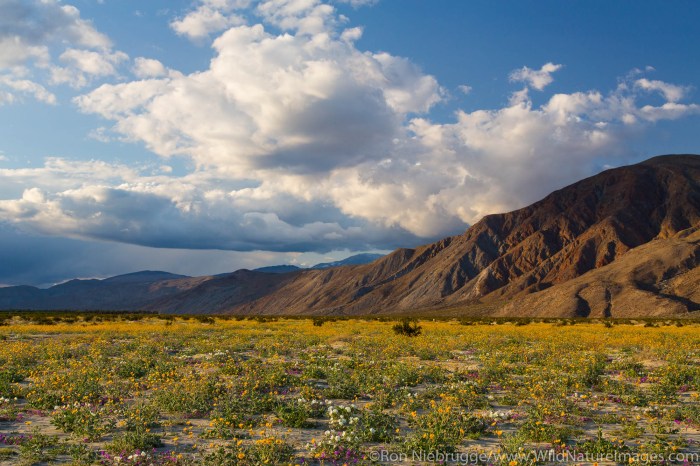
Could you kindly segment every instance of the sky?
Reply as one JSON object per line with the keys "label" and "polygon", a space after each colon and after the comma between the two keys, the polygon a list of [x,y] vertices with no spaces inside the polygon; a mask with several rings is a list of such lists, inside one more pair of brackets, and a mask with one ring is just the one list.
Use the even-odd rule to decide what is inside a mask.
{"label": "sky", "polygon": [[625,1],[347,0],[0,0],[0,286],[23,284],[46,286],[73,278],[104,277],[146,269],[200,276],[276,264],[309,265],[367,251],[386,252],[398,247],[412,247],[462,232],[486,214],[512,210],[529,204],[566,185],[609,168],[669,153],[700,153],[700,55],[699,2]]}

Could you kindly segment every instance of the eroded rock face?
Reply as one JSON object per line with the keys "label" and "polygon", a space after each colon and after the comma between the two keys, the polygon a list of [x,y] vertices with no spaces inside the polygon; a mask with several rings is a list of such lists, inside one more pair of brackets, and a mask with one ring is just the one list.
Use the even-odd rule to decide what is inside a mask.
{"label": "eroded rock face", "polygon": [[590,317],[626,317],[683,315],[700,310],[700,285],[700,227],[694,227],[669,238],[658,238],[631,250],[622,257],[608,265],[591,271],[581,276],[540,292],[511,301],[499,311],[499,315]]}

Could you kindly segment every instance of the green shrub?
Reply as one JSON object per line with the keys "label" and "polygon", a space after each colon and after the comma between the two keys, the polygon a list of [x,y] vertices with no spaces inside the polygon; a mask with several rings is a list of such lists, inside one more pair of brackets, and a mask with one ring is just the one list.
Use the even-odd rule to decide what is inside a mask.
{"label": "green shrub", "polygon": [[106,445],[106,450],[112,453],[129,453],[138,450],[145,451],[162,446],[161,438],[159,435],[145,431],[139,431],[137,432],[131,431],[115,434],[113,441]]}
{"label": "green shrub", "polygon": [[275,412],[276,416],[281,420],[283,425],[287,427],[300,428],[309,427],[313,424],[308,420],[311,415],[311,410],[307,407],[305,403],[296,400],[289,402],[281,403],[276,407]]}
{"label": "green shrub", "polygon": [[104,411],[89,404],[76,404],[63,406],[55,409],[51,415],[51,423],[62,431],[86,438],[91,441],[95,441],[114,429],[115,425],[114,420],[105,415]]}

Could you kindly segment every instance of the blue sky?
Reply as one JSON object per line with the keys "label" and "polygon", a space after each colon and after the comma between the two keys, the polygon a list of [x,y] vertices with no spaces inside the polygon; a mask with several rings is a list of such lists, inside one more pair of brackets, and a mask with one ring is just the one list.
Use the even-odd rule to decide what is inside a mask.
{"label": "blue sky", "polygon": [[0,0],[0,284],[48,285],[73,277],[101,277],[148,268],[191,274],[217,273],[279,263],[311,264],[360,252],[409,247],[461,232],[484,215],[525,206],[560,187],[608,167],[631,163],[664,153],[700,153],[698,91],[700,31],[696,27],[700,6],[697,2],[506,1],[228,0],[76,0],[68,1]]}

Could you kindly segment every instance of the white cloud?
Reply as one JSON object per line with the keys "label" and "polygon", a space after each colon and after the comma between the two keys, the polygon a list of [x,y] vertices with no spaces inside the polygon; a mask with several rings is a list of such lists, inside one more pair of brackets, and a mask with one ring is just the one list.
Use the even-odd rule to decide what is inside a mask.
{"label": "white cloud", "polygon": [[59,57],[60,61],[66,65],[65,67],[59,67],[55,66],[51,68],[51,84],[68,84],[73,87],[78,88],[86,86],[93,78],[103,77],[116,75],[119,64],[129,59],[127,54],[119,51],[114,52],[86,50],[82,49],[74,49],[70,48],[63,52]]}
{"label": "white cloud", "polygon": [[114,129],[128,139],[143,141],[149,149],[163,156],[186,155],[193,157],[200,166],[215,166],[241,176],[250,176],[251,171],[284,170],[298,173],[327,171],[338,166],[350,166],[365,160],[382,159],[390,148],[392,139],[402,131],[401,123],[408,114],[424,112],[441,99],[441,90],[434,77],[424,74],[407,60],[384,53],[376,54],[362,53],[353,44],[329,33],[312,36],[305,34],[269,34],[261,25],[232,27],[213,42],[216,53],[209,70],[188,75],[172,75],[163,79],[104,85],[75,100],[83,111],[97,114],[116,121]]}
{"label": "white cloud", "polygon": [[99,127],[92,130],[88,133],[88,138],[101,142],[106,143],[112,142],[113,140],[109,133],[109,129],[105,127]]}
{"label": "white cloud", "polygon": [[529,102],[530,98],[529,93],[529,89],[526,87],[518,91],[512,93],[509,98],[509,104],[512,106],[523,104]]}
{"label": "white cloud", "polygon": [[[38,101],[53,105],[56,104],[56,97],[44,87],[37,83],[24,79],[15,79],[5,76],[0,75],[0,105],[14,103],[20,96],[27,95],[31,96]],[[10,90],[8,91],[3,91],[3,88]]]}
{"label": "white cloud", "polygon": [[[33,186],[25,189],[19,199],[0,200],[0,219],[33,234],[56,235],[66,237],[114,241],[147,246],[172,248],[289,251],[327,251],[349,247],[355,249],[369,249],[371,244],[388,244],[394,240],[394,233],[359,220],[351,224],[335,209],[328,209],[314,201],[290,200],[288,195],[245,188],[226,191],[221,180],[203,172],[180,178],[99,162],[71,162],[60,159],[49,159],[44,167],[32,169],[0,169],[4,185]],[[304,219],[303,212],[314,212],[312,219]],[[398,232],[405,239],[416,239],[404,232]]]}
{"label": "white cloud", "polygon": [[192,39],[201,39],[207,37],[212,33],[219,32],[231,26],[242,23],[239,17],[225,15],[221,12],[207,7],[201,7],[179,20],[176,20],[171,23],[171,27],[180,35],[184,35]]}
{"label": "white cloud", "polygon": [[694,114],[700,114],[700,105],[694,104],[681,104],[674,102],[667,102],[662,105],[657,107],[650,105],[643,106],[639,111],[638,116],[645,120],[652,122],[656,122],[660,120],[673,120],[685,117]]}
{"label": "white cloud", "polygon": [[[55,97],[43,86],[67,83],[75,87],[85,86],[93,77],[104,77],[116,74],[115,67],[127,58],[122,52],[112,51],[112,44],[108,37],[97,30],[90,21],[82,18],[79,9],[55,0],[2,0],[0,4],[0,75],[5,80],[0,89],[0,99],[6,103],[18,101],[22,95],[30,95],[42,102],[55,103]],[[57,66],[51,58],[60,54],[60,59],[67,67]],[[48,74],[48,80],[43,79]]]}
{"label": "white cloud", "polygon": [[471,93],[473,89],[471,86],[467,85],[459,85],[458,88],[459,91],[465,95],[467,95]]}
{"label": "white cloud", "polygon": [[185,36],[193,40],[200,40],[210,36],[211,34],[220,32],[233,26],[243,24],[245,19],[234,13],[236,10],[244,8],[248,6],[250,2],[243,0],[200,0],[198,6],[183,17],[172,21],[169,26],[178,34]]}
{"label": "white cloud", "polygon": [[513,82],[523,82],[532,88],[541,91],[553,81],[551,74],[561,69],[562,65],[548,62],[538,70],[534,70],[525,66],[520,69],[514,70],[510,75],[510,80]]}
{"label": "white cloud", "polygon": [[0,5],[0,69],[24,64],[28,61],[36,61],[42,66],[47,66],[49,58],[49,46],[56,44],[67,43],[82,47],[107,50],[112,46],[109,38],[95,29],[91,23],[81,17],[78,9],[70,5],[64,5],[54,0],[4,0]]}
{"label": "white cloud", "polygon": [[[0,37],[26,48],[37,47],[44,47],[56,41],[60,42],[64,41],[82,47],[107,49],[111,47],[111,42],[108,37],[96,30],[90,22],[82,18],[78,9],[70,5],[63,4],[55,0],[3,0],[0,6]],[[33,54],[26,54],[26,59]]]}
{"label": "white cloud", "polygon": [[0,36],[0,70],[4,69],[8,69],[22,65],[29,60],[35,61],[43,65],[49,61],[49,56],[48,47],[40,45],[30,45],[25,42],[21,36],[8,36],[4,37]]}
{"label": "white cloud", "polygon": [[338,19],[332,6],[317,0],[263,0],[258,5],[256,11],[266,22],[286,31],[291,31],[301,35],[312,35],[324,33],[338,24]]}
{"label": "white cloud", "polygon": [[163,64],[159,61],[154,59],[150,59],[143,57],[137,57],[134,61],[133,71],[136,77],[143,79],[146,78],[158,78],[167,75],[167,70]]}
{"label": "white cloud", "polygon": [[59,56],[61,61],[74,67],[78,70],[86,74],[96,76],[106,76],[116,74],[115,66],[128,59],[128,55],[122,52],[106,53],[100,53],[88,50],[68,49]]}
{"label": "white cloud", "polygon": [[360,39],[363,33],[363,29],[359,27],[352,27],[354,28],[349,28],[343,31],[340,37],[342,41],[349,42],[354,42]]}
{"label": "white cloud", "polygon": [[350,4],[352,7],[357,8],[364,6],[370,6],[375,4],[380,0],[335,0],[339,3],[341,3]]}
{"label": "white cloud", "polygon": [[[59,15],[64,23],[65,33],[70,41],[85,47],[94,48],[109,49],[112,45],[110,39],[105,35],[96,30],[92,25],[91,22],[81,18],[79,10],[75,7],[71,5],[60,5],[54,0],[40,0],[43,8],[59,6],[63,16]],[[47,14],[54,13],[47,10]]]}
{"label": "white cloud", "polygon": [[677,102],[685,97],[689,89],[688,87],[675,85],[656,80],[650,80],[643,78],[635,81],[634,86],[641,89],[651,92],[659,92],[668,102]]}
{"label": "white cloud", "polygon": [[[695,104],[676,103],[674,94],[667,92],[668,101],[658,106],[639,105],[639,97],[649,90],[637,84],[640,74],[629,77],[611,92],[590,91],[554,94],[541,107],[533,107],[528,90],[543,90],[562,65],[547,63],[539,71],[525,67],[512,73],[510,79],[526,83],[526,88],[513,93],[506,107],[457,113],[454,123],[437,124],[421,116],[442,100],[444,92],[433,76],[427,75],[405,58],[358,50],[353,39],[360,31],[345,32],[333,8],[316,0],[269,0],[258,5],[256,12],[267,22],[288,32],[273,34],[261,24],[231,27],[213,42],[216,54],[207,70],[187,75],[172,72],[166,77],[105,85],[75,100],[82,110],[114,121],[113,132],[128,140],[144,142],[149,149],[164,157],[176,155],[191,157],[202,171],[223,173],[231,179],[252,180],[257,186],[231,191],[227,205],[236,205],[241,224],[280,228],[291,239],[295,232],[283,224],[302,217],[305,225],[319,228],[314,237],[324,246],[332,235],[348,240],[352,230],[330,228],[327,224],[360,225],[428,239],[454,233],[487,214],[522,206],[565,184],[587,176],[599,160],[623,154],[620,147],[627,130],[661,120],[678,118],[698,112]],[[333,220],[314,218],[314,209],[329,206]],[[225,197],[208,193],[205,204]],[[673,85],[658,82],[656,89],[674,89]],[[285,247],[292,248],[296,240],[290,239]]]}

